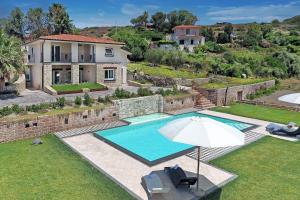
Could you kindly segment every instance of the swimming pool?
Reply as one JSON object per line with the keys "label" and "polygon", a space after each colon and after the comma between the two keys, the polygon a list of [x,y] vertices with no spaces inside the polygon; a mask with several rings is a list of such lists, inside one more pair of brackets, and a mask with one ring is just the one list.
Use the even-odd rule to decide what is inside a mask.
{"label": "swimming pool", "polygon": [[[141,120],[136,120],[140,123],[131,124],[129,125],[95,132],[95,136],[122,151],[144,163],[150,166],[160,163],[165,161],[188,153],[192,151],[195,147],[191,145],[184,144],[170,141],[160,134],[158,131],[162,126],[175,119],[195,116],[202,117],[208,117],[229,125],[235,127],[241,131],[245,131],[250,129],[254,127],[255,125],[223,118],[216,117],[195,112],[175,115],[152,121],[141,122]],[[150,117],[144,117],[147,119]],[[140,117],[139,119],[144,119]]]}

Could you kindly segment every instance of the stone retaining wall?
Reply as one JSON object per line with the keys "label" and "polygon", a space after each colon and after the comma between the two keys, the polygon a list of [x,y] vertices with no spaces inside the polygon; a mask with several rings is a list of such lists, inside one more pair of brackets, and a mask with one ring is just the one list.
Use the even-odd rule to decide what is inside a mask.
{"label": "stone retaining wall", "polygon": [[187,95],[175,97],[165,97],[164,100],[163,104],[164,112],[168,112],[172,111],[177,110],[188,108],[192,108],[195,105],[196,99],[197,94],[190,94],[192,95]]}
{"label": "stone retaining wall", "polygon": [[49,116],[47,115],[43,116],[33,117],[21,120],[1,121],[0,124],[0,143],[16,140],[37,137],[49,133],[71,129],[102,123],[106,122],[105,123],[114,121],[119,120],[118,111],[115,106],[111,106],[102,110],[98,109],[84,110],[86,111],[72,113],[55,115]]}
{"label": "stone retaining wall", "polygon": [[45,134],[87,126],[116,121],[125,118],[161,112],[167,112],[186,108],[193,107],[196,99],[194,94],[175,97],[167,97],[163,98],[161,95],[157,95],[119,100],[115,100],[113,105],[109,106],[104,109],[88,109],[83,111],[64,114],[37,116],[28,117],[25,119],[19,119],[13,118],[8,120],[2,119],[0,122],[0,143],[23,139],[38,137]]}
{"label": "stone retaining wall", "polygon": [[150,114],[159,112],[163,112],[163,99],[161,95],[154,95],[152,96],[142,97],[126,99],[119,100],[115,100],[114,103],[119,111],[119,115],[120,119],[137,116]]}
{"label": "stone retaining wall", "polygon": [[258,90],[270,88],[274,86],[275,86],[275,80],[270,80],[264,82],[246,85],[234,86],[226,88],[216,89],[204,89],[202,88],[198,90],[201,94],[202,94],[213,103],[218,106],[227,105],[233,102],[244,100],[248,94],[253,94],[257,92]]}

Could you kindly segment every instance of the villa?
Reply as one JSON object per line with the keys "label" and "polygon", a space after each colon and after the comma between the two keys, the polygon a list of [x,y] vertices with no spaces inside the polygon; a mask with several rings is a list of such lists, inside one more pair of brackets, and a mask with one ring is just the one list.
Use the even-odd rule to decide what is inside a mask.
{"label": "villa", "polygon": [[204,37],[200,35],[200,27],[195,25],[181,25],[173,28],[174,33],[172,35],[171,39],[176,42],[179,46],[182,51],[185,47],[186,48],[191,52],[192,52],[194,47],[200,44],[202,45],[205,43],[205,39]]}
{"label": "villa", "polygon": [[127,83],[127,65],[128,61],[127,57],[130,53],[122,49],[125,43],[114,41],[108,38],[97,38],[79,35],[61,34],[57,35],[42,36],[36,40],[26,43],[23,47],[26,51],[25,63],[28,67],[26,75],[26,82],[27,86],[36,89],[46,90],[48,86],[67,83],[74,84],[85,82],[100,83],[109,86],[119,86]]}

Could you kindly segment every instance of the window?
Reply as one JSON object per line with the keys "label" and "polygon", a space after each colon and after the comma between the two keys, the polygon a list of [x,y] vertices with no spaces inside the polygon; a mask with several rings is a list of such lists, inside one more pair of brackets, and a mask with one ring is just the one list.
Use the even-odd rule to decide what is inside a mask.
{"label": "window", "polygon": [[113,57],[114,56],[113,52],[113,48],[105,48],[105,56],[109,57]]}
{"label": "window", "polygon": [[190,35],[190,29],[186,29],[186,35]]}
{"label": "window", "polygon": [[191,42],[191,45],[194,45],[194,40],[191,40],[190,44]]}
{"label": "window", "polygon": [[179,43],[180,45],[184,45],[184,40],[180,40]]}
{"label": "window", "polygon": [[108,69],[106,70],[105,71],[105,75],[104,80],[115,80],[115,70],[113,69]]}

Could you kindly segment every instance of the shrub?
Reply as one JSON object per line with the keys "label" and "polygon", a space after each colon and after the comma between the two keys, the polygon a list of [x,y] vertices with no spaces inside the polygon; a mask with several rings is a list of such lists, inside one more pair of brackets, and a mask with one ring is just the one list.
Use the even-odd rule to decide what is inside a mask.
{"label": "shrub", "polygon": [[104,99],[105,103],[111,103],[112,102],[110,96],[107,95],[107,97],[106,95]]}
{"label": "shrub", "polygon": [[139,88],[137,92],[138,96],[148,96],[153,95],[153,93],[150,89],[146,88],[141,88],[143,87]]}
{"label": "shrub", "polygon": [[78,96],[75,98],[75,105],[76,105],[80,106],[82,103],[82,98]]}
{"label": "shrub", "polygon": [[275,86],[274,86],[270,88],[257,90],[255,93],[246,95],[246,98],[252,100],[256,98],[257,98],[261,97],[265,95],[269,95],[273,93],[277,90],[278,90],[279,86],[278,88],[278,83],[277,86],[275,81]]}
{"label": "shrub", "polygon": [[65,98],[63,97],[59,97],[61,98],[57,98],[57,102],[56,102],[59,107],[62,108],[65,106]]}
{"label": "shrub", "polygon": [[122,88],[121,89],[117,88],[114,93],[113,96],[114,97],[121,99],[128,98],[132,97],[131,96],[130,92],[127,91]]}
{"label": "shrub", "polygon": [[2,107],[4,108],[0,109],[0,116],[2,117],[7,116],[13,113],[13,111],[10,107],[6,106],[7,107]]}
{"label": "shrub", "polygon": [[156,66],[162,63],[164,57],[165,51],[160,49],[150,49],[146,52],[145,57],[145,59],[149,62],[153,64],[155,66]]}
{"label": "shrub", "polygon": [[84,105],[88,106],[92,106],[93,100],[88,93],[85,93],[84,98],[84,102],[83,100]]}
{"label": "shrub", "polygon": [[14,113],[18,114],[24,110],[23,108],[22,108],[18,105],[14,104],[11,108]]}

